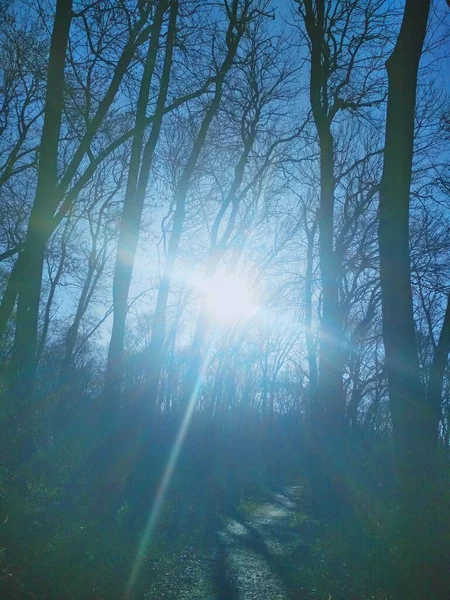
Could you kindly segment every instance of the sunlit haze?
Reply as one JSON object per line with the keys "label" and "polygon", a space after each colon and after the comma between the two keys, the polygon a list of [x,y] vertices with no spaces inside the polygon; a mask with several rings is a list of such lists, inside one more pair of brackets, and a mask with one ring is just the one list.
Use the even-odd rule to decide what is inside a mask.
{"label": "sunlit haze", "polygon": [[235,274],[218,273],[215,277],[201,283],[200,288],[204,294],[206,307],[211,317],[219,320],[228,321],[244,319],[249,319],[255,316],[258,311],[258,306],[255,301],[255,297],[254,291],[244,278]]}

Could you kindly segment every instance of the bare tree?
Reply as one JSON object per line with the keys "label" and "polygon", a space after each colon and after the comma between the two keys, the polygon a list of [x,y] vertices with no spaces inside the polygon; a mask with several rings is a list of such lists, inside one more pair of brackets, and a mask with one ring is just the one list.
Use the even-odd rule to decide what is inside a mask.
{"label": "bare tree", "polygon": [[[383,173],[380,190],[379,226],[380,272],[383,318],[383,330],[390,403],[398,468],[402,543],[407,556],[408,566],[402,580],[402,593],[414,598],[447,593],[448,586],[436,584],[439,576],[432,564],[436,559],[436,512],[432,507],[432,488],[436,481],[436,454],[442,380],[442,368],[449,350],[449,320],[446,315],[436,351],[427,395],[421,376],[414,318],[410,260],[409,218],[410,214],[410,192],[414,139],[414,121],[419,63],[424,43],[430,7],[429,0],[414,2],[407,0],[400,31],[393,51],[386,64],[389,86]],[[426,576],[417,578],[418,569],[422,571],[426,562]]]}
{"label": "bare tree", "polygon": [[81,290],[73,319],[66,333],[64,354],[61,364],[61,382],[67,384],[73,363],[81,322],[88,309],[97,290],[100,280],[104,273],[107,262],[111,255],[111,245],[116,239],[118,218],[116,204],[116,199],[123,183],[123,172],[118,174],[115,180],[109,186],[105,180],[105,175],[100,170],[92,187],[94,196],[93,201],[89,203],[87,209],[80,220],[83,223],[87,222],[87,228],[89,232],[88,242],[83,250],[87,260],[86,269],[81,269],[82,276],[80,284]]}
{"label": "bare tree", "polygon": [[[236,126],[239,148],[234,167],[229,167],[234,176],[229,181],[222,181],[221,173],[214,174],[215,165],[211,167],[220,198],[219,209],[215,211],[210,230],[210,237],[204,277],[208,281],[212,281],[222,260],[230,252],[237,236],[244,236],[249,227],[245,215],[252,211],[259,198],[253,191],[262,186],[267,174],[276,169],[280,148],[295,140],[301,131],[279,131],[290,127],[282,119],[288,112],[292,95],[291,86],[294,69],[283,40],[273,39],[264,29],[264,20],[260,20],[251,27],[245,39],[243,53],[247,52],[246,57],[242,59],[243,65],[230,83],[229,98],[224,108],[224,117]],[[202,351],[209,326],[209,317],[206,305],[203,300],[193,337],[190,353],[191,359],[186,376],[184,392],[184,405],[186,405],[199,381],[202,362]],[[231,97],[239,82],[241,93],[237,100]],[[224,161],[212,154],[212,162],[223,165]],[[275,131],[275,118],[270,117],[276,113],[279,125]],[[232,139],[233,131],[230,131],[228,139]],[[208,197],[212,196],[213,191],[209,190]]]}
{"label": "bare tree", "polygon": [[[178,14],[178,2],[173,0],[169,2],[159,2],[155,19],[155,27],[152,32],[140,88],[131,154],[127,186],[125,197],[113,284],[114,314],[113,326],[109,348],[105,384],[105,396],[109,403],[112,399],[118,404],[120,397],[120,388],[123,371],[123,360],[125,325],[127,310],[127,302],[138,239],[144,201],[150,170],[160,131],[167,97],[172,66]],[[148,140],[144,143],[147,104],[160,41],[161,30],[165,12],[170,5],[170,11],[166,41],[166,48],[158,98],[155,108],[151,131]]]}
{"label": "bare tree", "polygon": [[17,278],[19,293],[15,338],[13,353],[13,363],[19,391],[27,397],[31,389],[34,374],[41,281],[45,248],[48,238],[48,219],[53,207],[57,183],[57,169],[58,147],[63,108],[65,57],[68,43],[70,26],[73,14],[71,0],[61,0],[57,2],[51,43],[49,63],[48,67],[43,129],[41,138],[38,177],[35,200],[29,221],[25,246],[20,256],[20,278]]}
{"label": "bare tree", "polygon": [[[342,442],[345,419],[345,397],[343,383],[344,362],[343,343],[343,315],[340,303],[340,282],[342,271],[342,259],[335,236],[336,228],[336,202],[338,194],[338,154],[343,154],[339,144],[339,133],[346,130],[342,124],[345,114],[355,118],[369,111],[383,100],[383,87],[380,76],[383,41],[386,25],[386,15],[379,1],[362,4],[355,0],[328,3],[323,0],[309,1],[298,3],[298,11],[304,27],[310,62],[309,95],[314,124],[317,132],[320,157],[319,161],[320,195],[318,215],[319,243],[319,259],[322,284],[322,304],[318,358],[318,387],[311,414],[311,432],[314,438],[310,444],[316,459],[321,461],[322,467],[312,467],[317,489],[315,495],[324,508],[330,503],[326,497],[333,493],[335,445]],[[321,444],[324,434],[329,443],[325,446]]]}
{"label": "bare tree", "polygon": [[171,281],[184,224],[186,212],[186,203],[190,182],[197,164],[198,159],[206,140],[209,128],[216,114],[222,99],[225,78],[232,67],[243,36],[249,24],[255,16],[261,13],[259,3],[249,0],[242,2],[234,0],[230,4],[225,1],[225,6],[228,22],[227,30],[225,34],[225,53],[220,65],[217,65],[217,73],[215,79],[215,89],[213,97],[207,106],[194,142],[176,186],[174,197],[175,210],[167,254],[159,288],[154,315],[151,340],[148,353],[149,361],[148,385],[145,393],[149,407],[153,408],[156,398],[163,360],[162,349],[164,344],[166,324],[166,311]]}

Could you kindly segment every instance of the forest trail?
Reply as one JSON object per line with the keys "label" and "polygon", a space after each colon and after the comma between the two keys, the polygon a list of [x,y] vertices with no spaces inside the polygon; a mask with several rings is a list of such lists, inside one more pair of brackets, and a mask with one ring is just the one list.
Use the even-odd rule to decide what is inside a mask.
{"label": "forest trail", "polygon": [[[292,485],[269,489],[258,497],[246,498],[237,503],[231,502],[214,517],[194,542],[192,536],[188,536],[185,544],[180,544],[180,536],[176,535],[164,554],[149,558],[152,584],[144,595],[142,600],[305,600],[309,597],[304,589],[305,580],[311,564],[311,527],[315,530],[316,524],[305,512],[305,498],[301,487]],[[176,539],[179,545],[175,550]]]}
{"label": "forest trail", "polygon": [[218,553],[216,567],[216,591],[215,600],[299,600],[304,597],[302,592],[292,586],[292,569],[296,568],[308,552],[308,547],[301,543],[297,515],[298,500],[300,490],[296,485],[268,493],[267,500],[261,503],[245,503],[238,509],[231,510],[226,521],[218,533]]}

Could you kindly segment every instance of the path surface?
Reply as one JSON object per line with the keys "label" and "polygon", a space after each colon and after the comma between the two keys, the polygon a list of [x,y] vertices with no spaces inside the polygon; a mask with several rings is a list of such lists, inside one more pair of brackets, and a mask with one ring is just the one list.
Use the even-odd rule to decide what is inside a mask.
{"label": "path surface", "polygon": [[190,546],[187,550],[171,560],[181,568],[175,577],[173,568],[167,564],[158,566],[159,576],[164,569],[164,582],[160,579],[158,587],[163,593],[151,590],[144,596],[144,600],[302,600],[307,597],[301,589],[298,576],[301,566],[308,562],[309,548],[304,542],[302,519],[299,509],[300,488],[292,486],[267,493],[266,497],[257,501],[244,501],[236,507],[232,507],[224,514],[211,534],[211,538],[203,548]]}
{"label": "path surface", "polygon": [[219,600],[258,600],[262,599],[279,600],[299,599],[303,597],[300,591],[292,588],[292,579],[293,555],[307,551],[306,547],[302,546],[299,539],[296,512],[299,490],[294,486],[269,494],[267,501],[243,511],[233,511],[222,530],[218,531],[219,545],[219,567],[223,575],[222,580],[227,585],[218,586]]}

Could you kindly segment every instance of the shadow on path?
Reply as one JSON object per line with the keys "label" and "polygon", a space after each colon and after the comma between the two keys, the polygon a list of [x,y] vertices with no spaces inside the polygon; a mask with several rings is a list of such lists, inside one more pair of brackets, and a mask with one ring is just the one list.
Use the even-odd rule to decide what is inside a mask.
{"label": "shadow on path", "polygon": [[299,575],[302,565],[309,561],[309,548],[302,541],[300,528],[295,518],[298,501],[298,488],[291,487],[268,493],[267,498],[259,503],[253,503],[248,511],[233,507],[229,508],[217,533],[217,548],[213,580],[217,600],[306,600],[308,594],[301,588]]}

